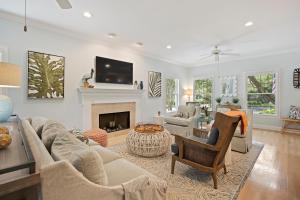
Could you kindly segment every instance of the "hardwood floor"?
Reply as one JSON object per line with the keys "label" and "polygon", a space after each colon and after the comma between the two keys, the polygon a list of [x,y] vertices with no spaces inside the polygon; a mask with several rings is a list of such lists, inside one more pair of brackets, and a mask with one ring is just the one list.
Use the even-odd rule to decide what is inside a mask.
{"label": "hardwood floor", "polygon": [[254,135],[253,140],[261,142],[265,144],[264,148],[259,157],[252,171],[239,195],[238,200],[270,200],[293,200],[300,199],[300,135],[292,134],[283,134],[276,132],[258,130],[254,130]]}
{"label": "hardwood floor", "polygon": [[[292,134],[282,134],[278,132],[259,130],[255,129],[253,135],[253,140],[264,143],[265,145],[253,169],[239,195],[237,200],[295,200],[300,199],[300,135]],[[108,142],[109,146],[117,144],[124,141],[127,135],[110,138]]]}

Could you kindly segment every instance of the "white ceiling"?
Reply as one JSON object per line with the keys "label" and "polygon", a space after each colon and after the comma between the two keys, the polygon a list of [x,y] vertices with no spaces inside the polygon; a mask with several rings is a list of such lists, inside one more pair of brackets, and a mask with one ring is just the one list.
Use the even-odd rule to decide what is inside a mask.
{"label": "white ceiling", "polygon": [[[73,8],[69,10],[63,10],[59,8],[55,0],[27,0],[28,8],[28,17],[49,24],[86,36],[93,40],[110,42],[115,45],[125,46],[136,49],[150,56],[188,67],[206,64],[215,62],[213,58],[203,61],[199,61],[204,54],[209,54],[214,44],[220,44],[220,49],[229,49],[233,52],[241,53],[240,57],[221,56],[220,61],[222,62],[256,56],[271,54],[300,48],[300,0],[294,0],[169,0],[70,0]],[[19,15],[24,15],[24,0],[0,0],[0,10]],[[94,15],[89,19],[82,17],[83,11],[89,11]],[[107,33],[116,33],[117,37],[113,40],[107,37]],[[141,42],[145,45],[141,48],[132,45],[136,42]],[[246,28],[244,24],[248,21],[253,21],[254,25]],[[172,44],[172,49],[165,49],[167,44]]]}

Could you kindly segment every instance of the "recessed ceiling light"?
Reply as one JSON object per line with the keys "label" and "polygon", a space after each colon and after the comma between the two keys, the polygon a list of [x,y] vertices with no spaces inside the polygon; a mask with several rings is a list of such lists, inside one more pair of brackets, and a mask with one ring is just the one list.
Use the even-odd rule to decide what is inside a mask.
{"label": "recessed ceiling light", "polygon": [[135,46],[140,47],[144,46],[143,45],[143,43],[141,42],[137,42],[136,41]]}
{"label": "recessed ceiling light", "polygon": [[245,27],[249,27],[253,25],[254,23],[251,21],[249,21],[245,23]]}
{"label": "recessed ceiling light", "polygon": [[166,47],[167,49],[171,49],[173,47],[171,45],[167,45]]}
{"label": "recessed ceiling light", "polygon": [[90,12],[86,11],[84,13],[83,11],[83,16],[87,18],[91,18],[92,16],[92,14]]}
{"label": "recessed ceiling light", "polygon": [[110,38],[115,38],[117,35],[114,33],[109,33],[108,36]]}

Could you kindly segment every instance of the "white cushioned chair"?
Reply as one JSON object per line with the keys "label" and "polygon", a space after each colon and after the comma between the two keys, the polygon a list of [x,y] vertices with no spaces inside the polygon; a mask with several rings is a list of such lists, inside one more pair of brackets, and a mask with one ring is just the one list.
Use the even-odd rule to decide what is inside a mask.
{"label": "white cushioned chair", "polygon": [[170,133],[179,135],[184,136],[188,136],[192,134],[193,130],[193,128],[197,128],[197,124],[198,116],[200,112],[200,108],[197,107],[197,108],[191,105],[190,106],[180,105],[176,114],[172,116],[168,117],[164,117],[165,127]]}

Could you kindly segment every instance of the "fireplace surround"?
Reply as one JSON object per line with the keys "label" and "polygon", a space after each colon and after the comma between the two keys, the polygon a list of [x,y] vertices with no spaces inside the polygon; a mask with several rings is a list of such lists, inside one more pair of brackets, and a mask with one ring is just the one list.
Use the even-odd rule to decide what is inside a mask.
{"label": "fireplace surround", "polygon": [[92,104],[91,112],[92,118],[92,127],[95,128],[99,128],[104,129],[109,133],[108,137],[115,135],[127,134],[128,130],[134,128],[136,121],[136,103],[134,102],[122,102],[118,103],[96,103]]}

